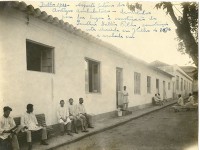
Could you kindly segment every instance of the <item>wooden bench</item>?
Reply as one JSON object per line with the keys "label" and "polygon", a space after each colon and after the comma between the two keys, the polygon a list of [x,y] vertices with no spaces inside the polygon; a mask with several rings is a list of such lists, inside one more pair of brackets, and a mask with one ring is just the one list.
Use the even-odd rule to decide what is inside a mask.
{"label": "wooden bench", "polygon": [[[54,134],[53,129],[51,126],[47,126],[46,124],[45,115],[43,114],[37,114],[36,117],[39,125],[43,126],[47,128],[47,134],[48,138],[52,136]],[[26,143],[26,133],[20,132],[18,135],[18,140],[20,144],[20,145],[24,143]],[[36,131],[36,134],[33,134],[32,137],[33,141],[38,141],[38,139],[41,139],[41,135],[39,135]],[[20,125],[20,121],[21,117],[15,117],[14,120],[16,124],[16,125]]]}

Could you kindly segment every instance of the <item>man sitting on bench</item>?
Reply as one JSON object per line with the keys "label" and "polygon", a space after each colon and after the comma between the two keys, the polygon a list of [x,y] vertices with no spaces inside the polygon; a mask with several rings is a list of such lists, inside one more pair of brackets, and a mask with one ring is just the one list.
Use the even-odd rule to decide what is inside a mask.
{"label": "man sitting on bench", "polygon": [[61,135],[64,135],[65,130],[65,126],[67,130],[67,134],[71,136],[72,136],[71,131],[71,121],[69,117],[69,113],[68,109],[63,105],[65,104],[63,99],[62,101],[61,99],[60,104],[60,105],[57,111],[57,115],[58,121],[60,125]]}
{"label": "man sitting on bench", "polygon": [[186,107],[190,107],[194,106],[195,102],[194,103],[194,98],[190,92],[189,95],[188,101],[185,105]]}
{"label": "man sitting on bench", "polygon": [[179,98],[177,102],[177,106],[184,106],[184,101],[180,93],[178,96]]}
{"label": "man sitting on bench", "polygon": [[27,141],[29,145],[29,150],[33,149],[32,148],[32,140],[31,133],[34,132],[38,131],[42,132],[42,137],[41,144],[44,145],[48,145],[47,141],[46,143],[47,138],[47,134],[46,127],[43,127],[39,125],[36,117],[33,113],[33,106],[32,104],[28,104],[27,106],[27,110],[25,114],[21,117],[21,125],[24,127],[22,131],[26,132],[27,136]]}
{"label": "man sitting on bench", "polygon": [[91,124],[91,119],[90,121],[91,117],[88,113],[87,115],[87,113],[83,103],[83,98],[79,98],[79,104],[77,106],[78,111],[80,118],[81,118],[86,121],[87,124],[89,128],[94,128]]}
{"label": "man sitting on bench", "polygon": [[19,133],[22,128],[21,126],[16,126],[16,125],[12,117],[9,116],[11,111],[13,110],[8,106],[7,106],[3,108],[3,113],[4,113],[2,117],[0,119],[0,141],[6,140],[8,140],[6,139],[11,140],[12,148],[14,150],[20,150],[18,141],[17,136],[16,134]]}
{"label": "man sitting on bench", "polygon": [[159,97],[158,97],[156,93],[154,97],[155,104],[162,105],[163,105],[163,103]]}
{"label": "man sitting on bench", "polygon": [[69,112],[69,117],[71,120],[73,124],[74,129],[76,134],[78,134],[77,124],[78,120],[81,122],[82,131],[85,131],[83,124],[83,120],[79,117],[78,116],[77,106],[73,104],[73,100],[71,97],[69,100],[69,104],[68,108]]}

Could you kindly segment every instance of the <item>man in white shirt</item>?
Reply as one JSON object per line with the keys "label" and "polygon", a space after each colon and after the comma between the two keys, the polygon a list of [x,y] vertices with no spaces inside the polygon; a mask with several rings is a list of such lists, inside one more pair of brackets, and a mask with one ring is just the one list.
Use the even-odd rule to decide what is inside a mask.
{"label": "man in white shirt", "polygon": [[77,109],[77,105],[75,105],[73,104],[73,100],[71,97],[69,100],[69,108],[68,106],[69,110],[70,118],[72,120],[75,131],[75,133],[79,134],[78,133],[77,126],[77,121],[80,121],[81,123],[81,127],[83,132],[87,132],[89,131],[85,130],[84,125],[85,123],[83,119],[79,117],[79,114]]}
{"label": "man in white shirt", "polygon": [[188,102],[184,105],[187,107],[193,106],[195,102],[194,103],[194,98],[190,92],[189,95]]}
{"label": "man in white shirt", "polygon": [[160,100],[162,99],[158,99],[160,98],[156,95],[158,94],[155,94],[154,99],[155,103],[161,105],[163,105],[162,101]]}
{"label": "man in white shirt", "polygon": [[184,106],[184,101],[180,93],[178,96],[179,98],[177,102],[177,105],[180,106]]}
{"label": "man in white shirt", "polygon": [[69,113],[68,109],[63,105],[65,104],[63,99],[62,101],[61,99],[60,104],[60,105],[57,111],[57,115],[58,121],[60,125],[61,135],[64,135],[65,130],[65,126],[67,130],[67,134],[72,136],[71,131],[71,121],[69,117]]}
{"label": "man in white shirt", "polygon": [[14,150],[18,150],[20,149],[19,146],[18,140],[16,134],[20,131],[22,127],[20,126],[17,127],[12,117],[9,116],[11,111],[13,110],[8,106],[5,106],[3,109],[4,113],[2,117],[0,119],[0,140],[2,140],[9,139],[10,137],[12,144],[12,149]]}
{"label": "man in white shirt", "polygon": [[91,123],[91,116],[88,114],[87,113],[83,103],[83,100],[84,102],[83,98],[79,98],[79,104],[77,106],[79,117],[83,119],[85,122],[84,126],[86,130],[86,128],[87,124],[89,128],[94,128]]}
{"label": "man in white shirt", "polygon": [[126,86],[124,86],[123,95],[123,99],[124,109],[127,110],[128,108],[128,102],[129,104],[128,96],[128,92],[126,90]]}
{"label": "man in white shirt", "polygon": [[32,140],[31,133],[34,132],[38,131],[42,132],[42,137],[41,144],[44,145],[48,145],[47,141],[46,143],[47,138],[47,134],[46,127],[43,127],[39,125],[35,115],[33,113],[33,106],[32,104],[28,104],[27,107],[27,111],[21,118],[21,124],[23,127],[25,133],[26,131],[27,135],[27,141],[29,145],[29,150],[33,149],[32,148]]}

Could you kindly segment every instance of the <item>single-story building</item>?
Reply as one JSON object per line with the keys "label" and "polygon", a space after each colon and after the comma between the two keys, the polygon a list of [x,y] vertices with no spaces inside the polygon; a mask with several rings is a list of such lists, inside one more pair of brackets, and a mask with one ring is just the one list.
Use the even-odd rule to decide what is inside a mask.
{"label": "single-story building", "polygon": [[78,98],[83,96],[85,106],[88,112],[95,115],[112,113],[116,110],[120,102],[118,95],[122,90],[123,86],[127,86],[127,90],[129,94],[129,107],[133,107],[137,106],[142,107],[151,103],[153,95],[159,92],[163,98],[170,99],[173,95],[173,79],[174,75],[152,66],[143,61],[128,55],[119,49],[96,38],[55,17],[53,17],[45,12],[41,12],[41,10],[30,5],[28,6],[23,2],[0,2],[0,45],[0,101],[1,107],[8,105],[13,108],[12,116],[19,116],[26,111],[26,105],[30,103],[34,104],[34,113],[45,113],[47,125],[57,124],[56,114],[56,110],[60,100],[64,99],[67,104],[69,98],[73,98],[76,104],[78,102]]}
{"label": "single-story building", "polygon": [[188,97],[189,93],[192,93],[194,89],[193,88],[193,80],[182,68],[177,65],[169,65],[159,61],[155,61],[151,63],[151,65],[160,69],[173,75],[172,81],[173,87],[172,85],[173,91],[173,98],[178,98],[179,93],[180,94],[184,97]]}

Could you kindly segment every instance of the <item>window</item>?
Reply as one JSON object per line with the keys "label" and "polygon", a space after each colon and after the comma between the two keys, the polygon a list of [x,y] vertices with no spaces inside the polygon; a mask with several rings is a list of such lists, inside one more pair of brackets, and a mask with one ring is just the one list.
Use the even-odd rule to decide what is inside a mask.
{"label": "window", "polygon": [[176,76],[176,89],[179,90],[179,76]]}
{"label": "window", "polygon": [[43,44],[38,44],[38,43],[27,40],[26,43],[26,50],[27,66],[27,70],[37,71],[44,72],[52,73],[54,72],[54,68],[53,49],[52,47],[41,45]]}
{"label": "window", "polygon": [[151,93],[151,77],[149,76],[147,76],[147,93]]}
{"label": "window", "polygon": [[171,86],[169,81],[168,84],[168,90],[170,90],[170,86]]}
{"label": "window", "polygon": [[184,90],[186,90],[186,81],[184,79]]}
{"label": "window", "polygon": [[99,62],[88,59],[85,59],[85,84],[86,92],[96,93],[100,93],[100,64]]}
{"label": "window", "polygon": [[190,91],[190,82],[189,84],[189,93]]}
{"label": "window", "polygon": [[159,79],[156,79],[156,88],[158,94],[159,92]]}
{"label": "window", "polygon": [[183,78],[181,78],[181,91],[183,91]]}
{"label": "window", "polygon": [[134,94],[140,94],[140,84],[141,80],[140,82],[141,78],[141,74],[136,72],[134,72]]}

